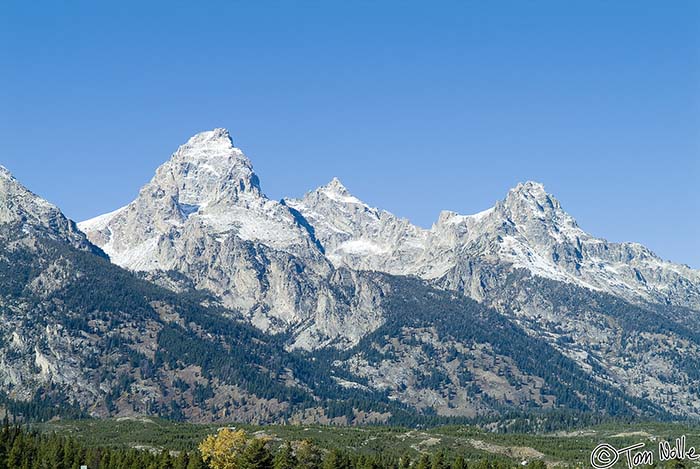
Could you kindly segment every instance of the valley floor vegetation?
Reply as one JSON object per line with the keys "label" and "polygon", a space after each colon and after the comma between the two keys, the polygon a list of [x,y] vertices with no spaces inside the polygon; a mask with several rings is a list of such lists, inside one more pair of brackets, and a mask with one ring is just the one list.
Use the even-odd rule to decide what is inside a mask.
{"label": "valley floor vegetation", "polygon": [[[566,467],[589,467],[590,452],[601,442],[608,442],[619,448],[642,442],[652,447],[662,440],[670,441],[682,435],[687,435],[688,444],[697,446],[700,441],[700,427],[694,423],[644,422],[612,422],[544,432],[498,433],[486,428],[462,425],[416,428],[381,426],[358,427],[313,425],[194,424],[147,417],[124,417],[113,419],[56,420],[17,427],[5,423],[0,444],[0,468],[52,468],[79,469],[82,463],[91,468],[123,468],[298,469],[480,469]],[[658,468],[683,467],[687,461],[660,462]],[[626,467],[621,460],[616,469]]]}
{"label": "valley floor vegetation", "polygon": [[[196,451],[172,451],[165,449],[158,451],[146,448],[124,448],[88,447],[73,438],[57,435],[28,431],[18,426],[10,426],[6,420],[0,435],[0,469],[80,469],[84,467],[91,469],[331,469],[502,469],[518,466],[505,460],[493,460],[483,459],[469,463],[460,455],[450,459],[442,449],[431,453],[426,452],[414,458],[407,454],[398,458],[381,454],[367,455],[354,453],[338,449],[323,450],[309,440],[290,442],[275,445],[270,438],[263,436],[251,436],[241,429],[223,428],[203,440]],[[539,459],[525,464],[528,468],[541,469],[547,466]]]}

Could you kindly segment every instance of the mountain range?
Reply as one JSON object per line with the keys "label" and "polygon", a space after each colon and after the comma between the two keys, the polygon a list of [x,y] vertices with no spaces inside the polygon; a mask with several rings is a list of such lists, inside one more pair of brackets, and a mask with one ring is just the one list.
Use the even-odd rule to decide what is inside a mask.
{"label": "mountain range", "polygon": [[520,183],[491,208],[472,216],[443,211],[429,230],[364,203],[336,179],[298,199],[270,200],[264,193],[252,164],[222,128],[194,135],[167,160],[127,206],[75,225],[54,206],[27,190],[4,168],[0,170],[0,309],[0,388],[11,401],[57,401],[97,416],[153,414],[188,420],[311,421],[330,423],[415,422],[428,418],[495,416],[514,411],[564,410],[605,415],[669,417],[700,417],[700,271],[662,260],[639,243],[611,243],[586,233],[539,182]]}

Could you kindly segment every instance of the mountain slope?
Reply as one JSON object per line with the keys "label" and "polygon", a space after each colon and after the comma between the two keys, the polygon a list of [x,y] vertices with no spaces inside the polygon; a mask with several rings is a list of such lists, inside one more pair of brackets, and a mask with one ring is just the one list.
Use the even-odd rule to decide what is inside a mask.
{"label": "mountain slope", "polygon": [[[249,160],[232,143],[227,131],[219,129],[196,135],[176,151],[127,207],[79,224],[91,241],[104,249],[115,262],[175,291],[212,294],[207,304],[221,304],[229,321],[244,320],[283,341],[287,350],[302,349],[313,353],[291,355],[324,366],[314,372],[333,373],[324,394],[334,387],[380,394],[404,405],[447,416],[470,416],[518,408],[542,409],[564,407],[608,413],[700,415],[699,388],[694,384],[700,364],[700,337],[695,319],[700,311],[700,272],[662,260],[641,245],[632,243],[612,243],[585,233],[555,198],[536,182],[519,184],[491,208],[471,216],[443,211],[431,229],[420,228],[383,210],[372,208],[350,193],[337,179],[297,200],[272,201],[265,197]],[[468,325],[508,332],[504,337],[470,329]],[[506,347],[501,341],[523,344],[523,351]],[[551,372],[535,366],[553,359]],[[457,293],[481,302],[478,309],[464,298]]]}
{"label": "mountain slope", "polygon": [[6,222],[0,223],[0,391],[16,401],[55,402],[78,407],[95,416],[149,414],[195,421],[233,420],[258,422],[305,421],[332,421],[327,412],[337,400],[355,403],[358,414],[343,415],[343,421],[370,422],[406,410],[385,400],[381,393],[344,389],[325,376],[327,372],[299,355],[285,351],[284,343],[241,320],[237,312],[217,306],[217,300],[201,292],[179,294],[153,284],[109,262],[57,208],[28,191],[5,170],[7,177],[0,190]]}
{"label": "mountain slope", "polygon": [[343,384],[348,387],[357,379],[362,385],[389,392],[389,397],[421,409],[432,409],[441,416],[473,416],[519,409],[545,409],[563,408],[614,415],[663,415],[662,406],[651,402],[644,397],[627,395],[617,384],[585,369],[539,335],[529,334],[507,318],[495,311],[454,292],[435,289],[419,279],[407,277],[383,277],[391,286],[391,293],[385,298],[386,321],[380,328],[365,337],[356,347],[341,353],[333,363],[334,369],[343,370],[353,376]]}
{"label": "mountain slope", "polygon": [[86,237],[77,227],[75,223],[64,216],[58,208],[30,191],[16,180],[12,174],[4,167],[0,165],[0,225],[12,225],[16,227],[29,237],[38,235],[68,243],[77,249],[84,250],[104,256],[103,252],[87,241]]}
{"label": "mountain slope", "polygon": [[[577,365],[541,340],[531,337],[496,313],[472,301],[434,289],[418,279],[405,279],[368,273],[363,281],[382,286],[383,292],[378,301],[385,316],[381,327],[344,352],[328,347],[311,355],[286,351],[283,342],[256,329],[204,292],[176,293],[160,287],[112,264],[54,207],[32,194],[10,177],[3,188],[3,196],[19,194],[7,212],[16,212],[0,225],[0,340],[0,390],[12,399],[58,402],[78,407],[95,416],[149,414],[196,421],[309,422],[362,423],[378,421],[414,422],[426,415],[473,416],[522,407],[541,409],[565,407],[614,415],[620,413],[663,415],[662,409],[643,399],[630,398],[603,382],[589,383],[577,373]],[[341,268],[334,272],[334,296],[348,305],[355,301],[353,273]],[[401,369],[408,379],[392,383],[385,368]],[[416,363],[397,368],[397,357],[406,351]],[[441,352],[420,358],[429,347]],[[562,386],[577,390],[577,396],[567,395]],[[520,353],[519,346],[530,349],[528,356]],[[418,359],[432,362],[427,369]]]}
{"label": "mountain slope", "polygon": [[[342,187],[343,198],[328,196],[329,189],[341,187],[337,181],[306,195],[303,200],[286,201],[312,221],[318,238],[335,264],[384,271],[399,275],[417,275],[444,289],[457,291],[491,306],[534,337],[540,337],[579,365],[580,373],[613,386],[628,395],[650,399],[670,412],[697,415],[700,411],[698,388],[694,384],[700,364],[700,340],[693,318],[698,318],[698,271],[663,261],[642,246],[630,243],[615,244],[586,234],[539,183],[520,184],[492,208],[475,215],[466,216],[444,211],[431,230],[423,230],[386,212],[370,208]],[[348,252],[345,246],[357,244],[387,247],[382,249]],[[382,382],[382,378],[364,364],[363,372]],[[437,324],[441,317],[436,310],[433,320]],[[442,341],[433,338],[433,346]]]}

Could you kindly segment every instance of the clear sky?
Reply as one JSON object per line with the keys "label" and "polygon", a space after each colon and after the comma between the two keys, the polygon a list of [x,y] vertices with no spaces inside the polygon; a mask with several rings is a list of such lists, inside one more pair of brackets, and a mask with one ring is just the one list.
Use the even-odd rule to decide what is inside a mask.
{"label": "clear sky", "polygon": [[639,241],[666,258],[700,268],[700,1],[429,1],[104,2],[4,1],[0,15],[0,159],[26,186],[60,206],[71,217],[79,221],[129,203],[155,170],[191,134],[215,127],[226,127],[253,162],[269,197],[298,196],[338,176],[358,198],[429,227],[443,208],[469,214],[488,208],[520,180],[542,181],[587,232],[616,241]]}

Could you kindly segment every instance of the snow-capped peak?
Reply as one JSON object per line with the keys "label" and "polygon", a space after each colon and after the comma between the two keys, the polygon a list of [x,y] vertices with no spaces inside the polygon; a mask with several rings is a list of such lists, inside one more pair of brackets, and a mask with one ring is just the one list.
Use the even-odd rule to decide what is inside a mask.
{"label": "snow-capped peak", "polygon": [[153,186],[175,198],[180,205],[195,206],[216,203],[236,202],[242,195],[247,193],[255,197],[262,196],[258,179],[251,162],[240,149],[234,146],[229,133],[226,129],[215,129],[194,135],[173,154],[169,160],[158,168],[153,179],[145,189],[152,190]]}
{"label": "snow-capped peak", "polygon": [[535,182],[529,181],[524,183],[520,183],[514,188],[509,191],[505,200],[496,206],[505,212],[506,216],[518,224],[525,224],[533,220],[552,222],[558,224],[563,224],[570,227],[576,227],[576,223],[574,219],[562,209],[561,205],[557,199],[546,191],[543,184]]}
{"label": "snow-capped peak", "polygon": [[526,181],[519,183],[513,188],[508,192],[519,193],[527,193],[531,194],[535,193],[538,194],[546,194],[546,192],[543,184],[539,182],[535,181]]}
{"label": "snow-capped peak", "polygon": [[333,177],[332,179],[324,188],[328,190],[340,193],[345,194],[349,193],[348,189],[345,187],[338,177]]}
{"label": "snow-capped peak", "polygon": [[226,158],[236,157],[246,161],[249,165],[250,162],[240,149],[236,148],[233,144],[229,131],[220,127],[214,130],[201,132],[193,136],[174,153],[171,159],[182,161],[186,161],[193,164],[211,164],[219,167],[224,166],[216,162],[225,162]]}
{"label": "snow-capped peak", "polygon": [[288,207],[267,198],[262,192],[251,162],[232,142],[229,132],[223,128],[195,134],[157,169],[151,181],[142,188],[136,200],[121,209],[78,224],[94,242],[105,249],[115,263],[128,268],[145,271],[172,267],[178,260],[170,255],[176,239],[185,244],[189,240],[186,235],[196,232],[217,242],[228,242],[233,236],[240,240],[259,242],[271,248],[296,255],[317,255],[311,237],[306,228],[300,226]]}
{"label": "snow-capped peak", "polygon": [[327,184],[317,189],[318,193],[336,202],[339,202],[345,204],[353,204],[365,206],[367,205],[359,199],[353,196],[337,177],[335,177]]}
{"label": "snow-capped peak", "polygon": [[532,181],[528,181],[523,183],[518,183],[514,188],[510,189],[506,198],[505,203],[507,204],[522,200],[534,201],[541,204],[551,205],[556,200],[554,197],[547,193],[542,183]]}
{"label": "snow-capped peak", "polygon": [[14,181],[15,179],[11,172],[5,167],[1,165],[0,166],[0,177],[7,180]]}
{"label": "snow-capped peak", "polygon": [[205,142],[220,141],[227,143],[233,146],[232,138],[228,129],[222,128],[216,128],[209,131],[205,131],[198,133],[194,135],[188,140],[187,144],[191,145],[195,145],[200,144]]}

